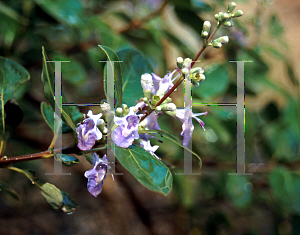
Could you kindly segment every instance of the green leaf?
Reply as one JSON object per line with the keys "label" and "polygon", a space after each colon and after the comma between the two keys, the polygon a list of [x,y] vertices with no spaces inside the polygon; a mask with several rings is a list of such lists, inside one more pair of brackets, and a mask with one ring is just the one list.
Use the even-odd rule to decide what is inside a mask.
{"label": "green leaf", "polygon": [[[74,106],[69,106],[69,107],[71,110],[73,121],[75,125],[76,123],[76,125],[82,121],[83,119],[83,114],[79,111],[78,107]],[[73,131],[64,121],[62,124],[62,134],[64,134],[69,133]]]}
{"label": "green leaf", "polygon": [[71,214],[75,212],[74,211],[78,208],[78,203],[72,198],[71,197],[69,194],[63,191],[61,191],[61,193],[63,197],[63,202],[62,202],[63,204],[61,208],[62,211],[67,214]]}
{"label": "green leaf", "polygon": [[198,155],[194,152],[181,144],[183,142],[176,137],[163,130],[146,130],[145,132],[149,134],[158,134],[163,137],[171,141],[181,147],[181,148],[185,149],[191,153],[195,156],[196,156],[199,161],[199,165],[201,169],[202,166],[202,161],[199,155]]}
{"label": "green leaf", "polygon": [[143,90],[141,84],[141,75],[145,73],[152,73],[153,71],[152,67],[148,60],[137,50],[129,48],[128,49],[124,49],[117,51],[118,58],[124,62],[121,64],[122,68],[123,88],[122,86],[123,96],[123,102],[129,106],[133,106],[137,103],[135,101],[141,99],[139,98],[144,97]]}
{"label": "green leaf", "polygon": [[[55,91],[54,82],[54,71],[52,67],[50,62],[45,62],[48,60],[44,47],[42,47],[43,61],[43,67],[41,79],[43,83],[44,87],[44,91],[46,99],[48,100],[53,110],[55,110],[55,105],[58,105],[55,103],[54,96],[54,89]],[[71,129],[75,131],[76,124],[73,120],[72,115],[72,110],[70,106],[62,106],[62,119]],[[68,103],[65,97],[62,92],[62,103]]]}
{"label": "green leaf", "polygon": [[193,89],[193,94],[195,94],[199,97],[204,99],[208,99],[211,97],[217,96],[223,94],[228,89],[230,81],[227,69],[225,65],[216,65],[205,72],[206,79],[202,82],[201,82],[199,87]]}
{"label": "green leaf", "polygon": [[78,159],[72,156],[64,154],[61,154],[61,158],[62,162],[65,166],[72,166],[80,162]]}
{"label": "green leaf", "polygon": [[29,179],[31,180],[32,184],[33,184],[38,187],[42,195],[49,204],[53,209],[62,211],[64,213],[70,214],[74,212],[77,208],[78,206],[77,202],[73,199],[71,198],[69,194],[59,189],[54,185],[49,183],[44,183],[42,182],[36,177],[34,172],[30,170],[26,170],[11,166],[6,168],[16,171],[23,174]]}
{"label": "green leaf", "polygon": [[27,70],[16,62],[5,58],[0,56],[0,98],[0,139],[1,143],[0,148],[0,154],[1,156],[3,150],[5,137],[5,115],[4,106],[8,100],[13,98],[15,93],[21,86],[23,84],[29,80],[30,76]]}
{"label": "green leaf", "polygon": [[60,22],[68,24],[72,26],[79,24],[84,16],[83,7],[81,1],[75,0],[66,0],[62,1],[50,0],[34,0],[36,3],[50,15]]}
{"label": "green leaf", "polygon": [[19,198],[17,192],[13,189],[7,184],[3,182],[0,182],[0,192],[2,192],[6,193],[12,197],[13,198],[17,200],[19,200]]}
{"label": "green leaf", "polygon": [[[100,48],[104,51],[107,56],[110,63],[112,68],[113,64],[114,64],[114,72],[115,88],[117,102],[116,103],[116,107],[122,107],[122,74],[120,62],[115,63],[112,63],[112,61],[120,61],[116,53],[111,49],[105,46],[99,45]],[[107,74],[106,70],[107,66],[105,66],[104,73],[104,89],[106,93],[107,87]]]}
{"label": "green leaf", "polygon": [[[193,29],[201,36],[202,28],[204,22],[193,10],[178,8],[180,7],[175,7],[175,12],[180,20],[184,23],[191,27]],[[185,1],[180,1],[183,2]]]}
{"label": "green leaf", "polygon": [[54,123],[54,112],[51,106],[46,103],[47,102],[42,102],[41,105],[40,110],[41,108],[41,113],[44,119],[48,125],[52,130],[54,132],[55,132]]}
{"label": "green leaf", "polygon": [[60,209],[63,203],[63,197],[61,192],[55,185],[48,183],[46,183],[42,185],[40,189],[41,191],[42,196],[44,197],[47,202],[52,208],[57,210]]}
{"label": "green leaf", "polygon": [[3,49],[10,48],[12,45],[19,29],[21,25],[21,24],[26,25],[28,21],[25,17],[21,17],[18,13],[18,12],[6,5],[2,2],[0,2],[0,23],[1,21],[0,28],[1,42]]}
{"label": "green leaf", "polygon": [[52,56],[52,60],[58,60],[65,61],[72,60],[68,63],[63,63],[62,68],[63,66],[62,73],[62,80],[66,82],[75,86],[77,86],[81,84],[87,80],[87,76],[86,72],[84,68],[76,59],[68,57],[58,53],[57,53],[53,55]]}
{"label": "green leaf", "polygon": [[160,161],[153,156],[148,152],[141,147],[136,145],[132,145],[128,148],[123,148],[116,146],[115,149],[115,154],[120,163],[124,167],[142,184],[149,189],[167,195],[170,191],[172,187],[172,175],[169,169]]}
{"label": "green leaf", "polygon": [[269,179],[272,196],[273,196],[277,203],[276,203],[282,210],[295,213],[300,214],[300,200],[299,196],[300,192],[300,176],[292,173],[287,169],[283,167],[275,167],[269,175]]}

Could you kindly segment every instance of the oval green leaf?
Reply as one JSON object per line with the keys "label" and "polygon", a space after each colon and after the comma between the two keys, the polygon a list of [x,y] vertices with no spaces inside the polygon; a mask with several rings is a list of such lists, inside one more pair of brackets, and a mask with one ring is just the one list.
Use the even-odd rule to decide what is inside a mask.
{"label": "oval green leaf", "polygon": [[4,148],[5,132],[5,115],[4,106],[8,100],[13,98],[14,97],[14,93],[21,87],[21,85],[28,81],[30,79],[30,75],[26,69],[16,62],[5,58],[0,56],[0,142],[1,140],[0,149],[0,155],[2,154],[3,146]]}
{"label": "oval green leaf", "polygon": [[154,157],[148,152],[141,147],[136,145],[132,145],[128,148],[123,148],[116,146],[115,149],[115,154],[120,163],[124,167],[142,184],[149,189],[166,195],[171,191],[172,187],[172,183],[173,179],[170,170],[160,161]]}
{"label": "oval green leaf", "polygon": [[123,61],[122,65],[122,80],[123,84],[122,88],[123,96],[123,102],[129,106],[134,106],[140,98],[144,97],[143,90],[141,84],[141,75],[145,73],[152,73],[153,69],[151,65],[148,60],[144,57],[142,53],[134,49],[128,48],[117,51],[118,58]]}

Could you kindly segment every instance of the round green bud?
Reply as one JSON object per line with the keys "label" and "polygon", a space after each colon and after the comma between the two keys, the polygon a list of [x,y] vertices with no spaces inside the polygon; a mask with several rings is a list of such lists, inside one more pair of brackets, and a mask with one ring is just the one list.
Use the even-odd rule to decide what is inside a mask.
{"label": "round green bud", "polygon": [[227,13],[224,13],[223,15],[223,19],[226,20],[230,19],[231,17],[231,15]]}
{"label": "round green bud", "polygon": [[243,15],[243,11],[241,10],[237,10],[239,11],[236,11],[232,14],[231,14],[233,18],[239,17]]}
{"label": "round green bud", "polygon": [[122,117],[123,112],[122,108],[118,107],[116,110],[116,116],[121,117]]}
{"label": "round green bud", "polygon": [[202,31],[201,36],[205,38],[209,37],[208,36],[208,32],[206,31]]}
{"label": "round green bud", "polygon": [[157,111],[161,111],[162,110],[161,106],[158,106],[154,109]]}
{"label": "round green bud", "polygon": [[234,25],[232,21],[228,21],[222,24],[224,25],[222,26],[231,27]]}
{"label": "round green bud", "polygon": [[218,48],[222,47],[222,46],[221,42],[219,42],[215,40],[214,40],[212,44],[212,45],[214,48]]}
{"label": "round green bud", "polygon": [[165,104],[161,105],[161,110],[166,111],[172,111],[176,110],[176,105],[173,103],[167,103],[169,104]]}
{"label": "round green bud", "polygon": [[216,20],[219,20],[219,14],[215,14],[214,17]]}
{"label": "round green bud", "polygon": [[228,13],[230,13],[235,9],[236,5],[236,3],[235,2],[231,2],[228,6]]}
{"label": "round green bud", "polygon": [[182,74],[188,74],[189,73],[189,69],[188,68],[184,68],[181,70]]}
{"label": "round green bud", "polygon": [[219,12],[219,21],[223,21],[224,17],[224,13],[223,12]]}

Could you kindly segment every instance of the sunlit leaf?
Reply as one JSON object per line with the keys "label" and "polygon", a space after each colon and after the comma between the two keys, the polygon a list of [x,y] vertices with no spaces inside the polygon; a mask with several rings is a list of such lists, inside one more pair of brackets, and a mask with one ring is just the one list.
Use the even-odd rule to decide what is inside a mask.
{"label": "sunlit leaf", "polygon": [[194,152],[188,148],[184,146],[183,145],[181,140],[180,140],[176,137],[163,130],[147,130],[146,133],[151,134],[159,134],[160,136],[165,138],[171,141],[179,146],[184,149],[188,151],[194,155],[198,159],[200,168],[202,167],[202,161],[199,155],[198,155]]}
{"label": "sunlit leaf", "polygon": [[[43,60],[43,67],[41,79],[43,83],[44,87],[44,91],[46,99],[48,100],[53,110],[55,110],[55,106],[58,106],[55,101],[54,96],[55,87],[54,86],[54,71],[52,67],[50,62],[45,62],[48,61],[48,60],[44,47],[42,48]],[[73,119],[72,116],[72,111],[71,107],[67,106],[62,106],[62,119],[65,123],[69,125],[72,130],[75,130],[76,124]],[[65,97],[62,92],[62,97],[61,99],[62,103],[68,103]],[[57,108],[60,109],[60,107]]]}
{"label": "sunlit leaf", "polygon": [[60,22],[69,24],[71,26],[79,24],[81,22],[81,18],[84,17],[84,13],[83,8],[81,1],[75,0],[66,0],[62,1],[48,0],[35,0],[36,3],[42,8],[50,15]]}
{"label": "sunlit leaf", "polygon": [[172,175],[168,168],[164,164],[141,147],[136,145],[132,145],[128,148],[123,148],[116,146],[115,149],[115,154],[118,160],[122,165],[124,167],[142,184],[151,190],[162,193],[162,194],[167,195],[170,191],[172,187]]}
{"label": "sunlit leaf", "polygon": [[[111,68],[114,67],[114,76],[115,84],[116,102],[116,107],[121,107],[122,105],[122,77],[121,66],[120,62],[113,63],[113,61],[120,61],[119,58],[113,50],[105,46],[99,45],[99,46],[105,53],[107,57],[110,64],[111,64]],[[106,93],[107,91],[107,72],[106,70],[107,66],[105,66],[104,73],[104,89]]]}

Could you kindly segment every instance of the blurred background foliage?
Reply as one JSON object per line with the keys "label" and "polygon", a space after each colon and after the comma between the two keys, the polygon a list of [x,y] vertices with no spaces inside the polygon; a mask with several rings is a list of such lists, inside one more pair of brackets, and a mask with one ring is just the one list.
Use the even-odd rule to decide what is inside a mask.
{"label": "blurred background foliage", "polygon": [[[116,176],[114,183],[108,176],[104,183],[103,191],[98,198],[94,198],[86,191],[86,180],[82,174],[91,167],[82,157],[81,163],[66,169],[73,176],[45,176],[44,172],[52,172],[53,160],[40,160],[15,164],[20,167],[33,169],[42,180],[51,182],[72,195],[81,207],[73,215],[67,216],[51,209],[30,182],[22,175],[1,168],[1,180],[16,190],[20,201],[0,192],[0,234],[187,234],[191,235],[212,234],[300,234],[300,178],[299,174],[300,140],[300,115],[299,61],[300,48],[298,44],[300,19],[296,10],[300,2],[291,0],[285,2],[264,0],[253,1],[237,0],[237,8],[243,10],[244,16],[235,20],[234,28],[221,28],[216,36],[228,35],[231,41],[220,49],[207,48],[198,65],[205,68],[206,80],[197,88],[193,88],[193,113],[208,111],[208,115],[204,118],[206,133],[194,122],[193,149],[203,160],[203,168],[198,171],[196,159],[194,163],[194,172],[202,172],[201,176],[174,176],[173,191],[166,197],[148,190],[138,183],[119,163],[116,167],[117,172],[123,172],[125,176]],[[72,60],[63,65],[63,91],[70,103],[98,103],[105,98],[103,87],[103,64],[97,61],[107,59],[97,45],[100,44],[111,48],[115,51],[126,48],[132,48],[141,51],[149,61],[156,73],[162,77],[166,72],[175,68],[175,61],[178,56],[193,58],[201,47],[200,34],[204,20],[210,20],[215,27],[214,14],[227,9],[228,1],[176,0],[109,1],[105,0],[16,0],[12,1],[0,1],[0,55],[18,62],[29,71],[31,78],[5,107],[6,114],[23,121],[10,133],[10,139],[5,154],[11,156],[33,153],[46,150],[52,138],[52,133],[40,114],[40,103],[45,100],[42,83],[40,79],[42,68],[42,45],[51,60]],[[202,103],[236,103],[236,64],[227,62],[231,60],[251,60],[253,63],[245,63],[245,114],[246,172],[253,172],[254,176],[228,176],[235,171],[236,159],[236,106],[203,106]],[[183,150],[165,139],[158,149],[157,155],[174,166],[172,173],[183,171]],[[161,128],[179,137],[181,122],[163,115],[159,121]],[[172,97],[179,108],[183,106],[183,86]],[[73,142],[73,135],[64,134],[64,146]],[[86,113],[90,107],[80,107],[81,112]],[[100,112],[100,107],[93,107],[94,112]],[[7,192],[15,197],[14,192]]]}

